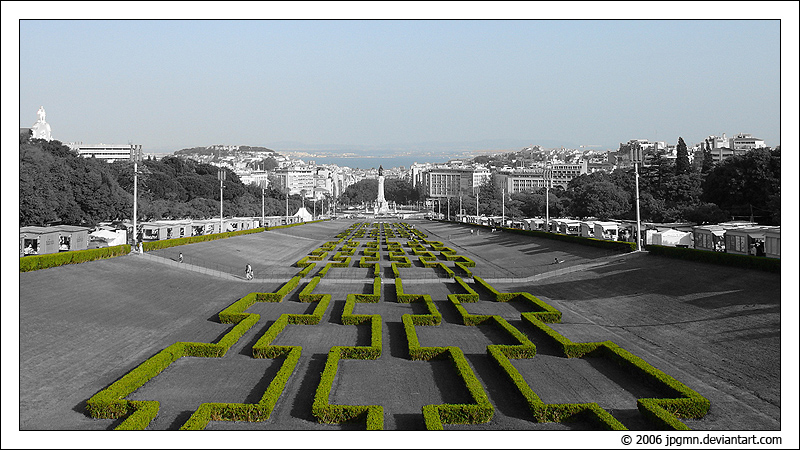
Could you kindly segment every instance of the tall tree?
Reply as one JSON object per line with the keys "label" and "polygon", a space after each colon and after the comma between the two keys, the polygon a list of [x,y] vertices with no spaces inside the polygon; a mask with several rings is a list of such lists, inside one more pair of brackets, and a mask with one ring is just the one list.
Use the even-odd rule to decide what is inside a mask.
{"label": "tall tree", "polygon": [[713,159],[710,146],[707,139],[706,144],[703,150],[703,159],[701,169],[701,173],[705,175],[709,173],[713,169],[714,165],[713,163]]}
{"label": "tall tree", "polygon": [[676,149],[677,155],[675,166],[675,171],[676,175],[680,175],[685,174],[691,172],[691,165],[689,159],[687,147],[682,137],[679,137]]}

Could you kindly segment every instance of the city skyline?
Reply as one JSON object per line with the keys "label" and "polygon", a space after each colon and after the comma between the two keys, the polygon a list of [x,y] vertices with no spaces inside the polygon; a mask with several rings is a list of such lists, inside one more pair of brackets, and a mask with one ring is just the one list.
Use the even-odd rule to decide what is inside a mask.
{"label": "city skyline", "polygon": [[[35,122],[35,110],[44,105],[53,128],[53,138],[65,142],[142,144],[149,151],[166,153],[188,147],[221,144],[257,145],[285,151],[331,147],[411,150],[425,144],[429,149],[463,143],[464,150],[478,150],[481,142],[517,142],[529,145],[610,148],[634,138],[675,144],[679,136],[694,144],[712,134],[751,133],[771,146],[780,145],[781,97],[781,26],[778,20],[587,20],[457,21],[336,20],[222,21],[23,20],[19,22],[19,121],[22,128]],[[734,70],[742,59],[747,67]]]}

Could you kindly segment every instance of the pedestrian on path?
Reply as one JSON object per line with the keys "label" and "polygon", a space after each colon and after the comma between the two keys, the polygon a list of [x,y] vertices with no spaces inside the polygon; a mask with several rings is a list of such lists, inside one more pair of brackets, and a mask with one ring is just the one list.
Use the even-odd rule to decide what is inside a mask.
{"label": "pedestrian on path", "polygon": [[246,277],[248,280],[252,280],[253,278],[253,272],[251,267],[249,263],[246,266]]}
{"label": "pedestrian on path", "polygon": [[181,263],[183,262],[183,255],[181,251],[178,258],[180,264]]}

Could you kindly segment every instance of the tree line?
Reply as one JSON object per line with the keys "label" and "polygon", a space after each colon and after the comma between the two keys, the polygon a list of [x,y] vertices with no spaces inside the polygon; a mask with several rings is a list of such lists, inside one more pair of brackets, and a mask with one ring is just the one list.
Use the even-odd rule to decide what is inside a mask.
{"label": "tree line", "polygon": [[[707,150],[702,160],[690,165],[683,140],[679,138],[677,159],[673,162],[657,153],[649,165],[638,168],[641,220],[664,223],[671,222],[717,223],[734,218],[753,217],[758,223],[780,225],[780,147],[756,149],[714,165]],[[130,220],[132,214],[134,173],[132,161],[118,161],[110,164],[100,160],[79,157],[59,141],[32,140],[20,137],[20,184],[20,226],[60,223],[93,227],[100,221]],[[504,195],[495,176],[474,191],[470,190],[449,202],[451,217],[459,213],[459,204],[465,214],[500,215],[505,205],[505,216],[512,218],[543,216],[549,199],[550,216],[607,219],[635,219],[635,180],[633,168],[582,175],[572,180],[567,187],[550,189],[546,198],[544,187],[536,191]],[[137,220],[219,217],[219,184],[216,166],[168,155],[160,160],[147,159],[139,163]],[[223,192],[223,215],[257,217],[261,215],[262,188],[254,185],[244,185],[234,172],[223,168],[227,172]],[[376,201],[378,179],[365,179],[348,187],[337,201],[342,206],[359,206]],[[426,197],[404,180],[388,178],[384,186],[386,200],[400,204],[412,204]],[[268,216],[286,215],[287,195],[272,181],[264,193],[264,213]],[[322,211],[323,205],[296,195],[288,196],[288,211],[291,215],[304,205],[310,210]],[[447,213],[447,202],[441,202],[440,211]],[[327,197],[324,208],[329,211],[331,199]],[[273,161],[256,164],[273,167]]]}
{"label": "tree line", "polygon": [[[128,220],[132,219],[134,180],[133,163],[129,161],[107,162],[93,158],[81,158],[59,140],[48,141],[21,137],[19,148],[20,155],[19,178],[19,226],[42,226],[59,223],[92,227],[99,222]],[[198,219],[219,217],[219,203],[220,193],[217,166],[171,156],[167,156],[159,160],[149,159],[139,162],[137,220],[144,221],[166,219],[194,218]],[[243,184],[235,173],[228,169],[222,169],[226,171],[223,191],[223,215],[228,216],[257,217],[262,214],[262,192],[259,186]],[[281,216],[287,214],[287,195],[271,183],[264,193],[264,215],[269,216]],[[288,197],[288,214],[293,214],[302,206],[321,212],[323,205],[296,195]]]}

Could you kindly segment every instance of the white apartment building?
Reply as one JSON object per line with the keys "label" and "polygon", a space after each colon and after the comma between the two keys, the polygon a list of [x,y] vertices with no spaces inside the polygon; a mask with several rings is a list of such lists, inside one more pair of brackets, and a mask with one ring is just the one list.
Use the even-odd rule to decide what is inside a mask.
{"label": "white apartment building", "polygon": [[[497,173],[496,177],[499,185],[504,191],[511,194],[516,193],[534,191],[546,186],[546,174],[544,165],[539,167],[526,169],[514,169]],[[580,163],[574,164],[557,163],[549,165],[547,168],[551,171],[552,181],[551,188],[561,187],[565,189],[571,180],[581,175],[589,173],[588,166],[588,160],[583,159]]]}
{"label": "white apartment building", "polygon": [[290,195],[300,194],[304,192],[306,196],[312,196],[314,191],[315,183],[315,172],[314,168],[307,166],[289,166],[281,168],[275,170],[275,177],[280,189],[288,189]]}
{"label": "white apartment building", "polygon": [[[429,196],[438,198],[449,197],[457,197],[465,193],[473,193],[475,187],[479,187],[491,177],[491,173],[488,168],[482,167],[438,167],[436,168],[431,168],[419,174],[419,180],[418,185],[422,186],[423,192]],[[414,169],[412,165],[412,174]]]}
{"label": "white apartment building", "polygon": [[80,156],[86,158],[94,158],[105,161],[110,163],[115,161],[126,160],[131,160],[136,153],[141,160],[141,145],[131,144],[118,145],[114,144],[107,144],[85,145],[81,143],[68,143],[67,145]]}
{"label": "white apartment building", "polygon": [[766,147],[764,140],[756,138],[749,134],[740,133],[730,139],[729,144],[729,148],[736,150],[741,150],[748,151],[753,149],[762,148]]}

